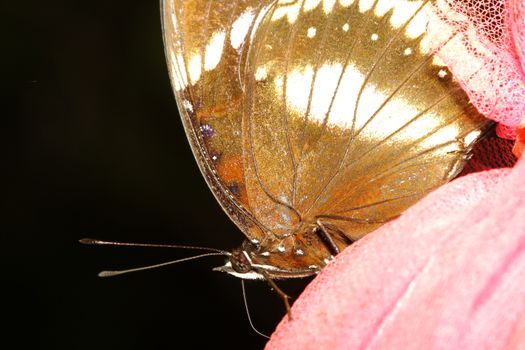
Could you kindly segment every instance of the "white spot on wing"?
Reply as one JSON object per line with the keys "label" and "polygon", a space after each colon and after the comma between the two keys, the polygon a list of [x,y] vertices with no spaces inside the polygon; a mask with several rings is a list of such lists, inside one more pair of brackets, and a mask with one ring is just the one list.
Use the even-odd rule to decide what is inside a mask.
{"label": "white spot on wing", "polygon": [[343,7],[348,7],[353,4],[355,0],[339,0],[340,5]]}
{"label": "white spot on wing", "polygon": [[464,143],[467,145],[471,145],[479,136],[481,133],[481,131],[479,130],[475,130],[466,135],[464,139]]}
{"label": "white spot on wing", "polygon": [[448,74],[448,73],[445,69],[441,69],[438,73],[438,77],[442,79],[444,79]]}
{"label": "white spot on wing", "polygon": [[225,37],[225,31],[218,31],[213,34],[211,40],[207,45],[205,51],[204,67],[206,71],[214,70],[220,61],[222,57],[223,50]]}
{"label": "white spot on wing", "polygon": [[189,100],[185,99],[184,98],[183,103],[184,108],[190,112],[193,112],[193,106]]}
{"label": "white spot on wing", "polygon": [[[314,90],[311,101],[310,112],[313,116],[321,122],[323,121],[329,109],[342,69],[342,65],[338,64],[329,65],[325,64],[318,69],[314,86]],[[346,111],[346,119],[348,119],[348,111]]]}
{"label": "white spot on wing", "polygon": [[324,13],[328,15],[329,14],[331,13],[335,4],[336,0],[323,0],[323,9]]}
{"label": "white spot on wing", "polygon": [[[306,111],[310,89],[314,73],[313,69],[310,65],[306,65],[303,69],[296,69],[289,73],[287,81],[286,92],[287,102],[296,109],[298,113],[305,113]],[[277,87],[282,86],[283,82],[282,78],[276,81]]]}
{"label": "white spot on wing", "polygon": [[[272,17],[272,21],[277,21],[286,16],[288,21],[292,25],[297,19],[301,8],[302,2],[300,1],[294,1],[291,5],[289,0],[280,0],[277,5],[277,7],[274,12]],[[319,0],[314,0],[318,2],[319,4]]]}
{"label": "white spot on wing", "polygon": [[[320,4],[321,0],[305,0],[303,6],[303,11],[306,12],[310,11],[314,9]],[[300,3],[300,1],[297,2]]]}
{"label": "white spot on wing", "polygon": [[315,37],[316,33],[316,28],[314,27],[310,27],[309,29],[308,27],[307,34],[308,38],[312,38]]}
{"label": "white spot on wing", "polygon": [[375,2],[375,0],[359,0],[359,10],[362,14],[363,13],[371,9]]}
{"label": "white spot on wing", "polygon": [[232,25],[232,29],[230,33],[230,40],[231,46],[235,49],[239,49],[242,44],[243,43],[248,32],[253,19],[255,15],[253,9],[249,8],[244,12],[234,21]]}
{"label": "white spot on wing", "polygon": [[262,81],[266,79],[267,77],[267,70],[265,66],[261,66],[256,69],[255,76],[256,81]]}
{"label": "white spot on wing", "polygon": [[335,257],[331,256],[327,258],[322,259],[324,260],[322,261],[326,264],[330,263],[333,259]]}
{"label": "white spot on wing", "polygon": [[196,53],[191,56],[189,60],[188,65],[189,76],[191,84],[194,84],[200,79],[201,73],[202,58],[201,58],[200,54]]}
{"label": "white spot on wing", "polygon": [[[410,39],[414,39],[425,33],[427,29],[427,24],[429,19],[427,11],[423,10],[418,13],[411,21],[407,27],[405,33]],[[407,6],[413,6],[417,8],[421,6],[421,1],[418,1],[411,4],[407,4]],[[414,12],[415,9],[411,11],[407,11],[406,17],[411,16]],[[409,18],[407,18],[402,22],[404,22]],[[428,5],[427,8],[428,10]]]}
{"label": "white spot on wing", "polygon": [[302,256],[304,255],[304,251],[301,249],[296,249],[294,253],[296,254],[294,255]]}

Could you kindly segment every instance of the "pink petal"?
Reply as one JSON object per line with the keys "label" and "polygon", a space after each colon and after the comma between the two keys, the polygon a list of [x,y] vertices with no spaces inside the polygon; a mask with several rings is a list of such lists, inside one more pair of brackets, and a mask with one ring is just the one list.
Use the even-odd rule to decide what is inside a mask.
{"label": "pink petal", "polygon": [[340,254],[333,263],[329,264],[307,288],[293,306],[293,320],[283,319],[267,345],[267,349],[483,349],[525,349],[525,203],[525,161],[521,160],[513,169],[501,169],[472,174],[456,180],[432,193],[398,219],[359,241]]}
{"label": "pink petal", "polygon": [[509,9],[509,20],[510,28],[515,50],[521,64],[522,72],[525,72],[525,1],[521,0],[509,0],[507,4]]}
{"label": "pink petal", "polygon": [[525,79],[522,60],[523,47],[517,46],[524,42],[523,0],[480,0],[470,1],[448,0],[436,0],[433,5],[436,15],[429,24],[428,30],[431,46],[436,49],[439,57],[444,60],[469,96],[473,105],[488,118],[498,122],[498,136],[515,139],[515,130],[525,113]]}

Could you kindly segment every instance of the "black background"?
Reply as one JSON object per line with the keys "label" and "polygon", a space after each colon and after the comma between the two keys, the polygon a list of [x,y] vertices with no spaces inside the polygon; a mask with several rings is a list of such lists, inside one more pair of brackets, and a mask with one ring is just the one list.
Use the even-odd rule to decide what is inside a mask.
{"label": "black background", "polygon": [[[198,171],[179,119],[166,68],[162,42],[158,1],[92,1],[5,2],[0,7],[2,15],[2,95],[7,103],[2,121],[3,164],[2,209],[3,264],[2,288],[7,294],[3,301],[2,319],[9,324],[3,343],[13,341],[17,348],[32,346],[50,349],[149,349],[195,347],[261,348],[266,341],[250,330],[244,309],[239,280],[210,270],[224,262],[221,256],[155,270],[106,279],[96,277],[97,271],[145,265],[187,256],[189,252],[161,249],[81,246],[76,240],[85,236],[110,240],[201,245],[229,250],[241,243],[243,236],[222,211]],[[285,312],[280,300],[262,282],[250,282],[248,286],[248,297],[254,321],[263,332],[271,332]]]}

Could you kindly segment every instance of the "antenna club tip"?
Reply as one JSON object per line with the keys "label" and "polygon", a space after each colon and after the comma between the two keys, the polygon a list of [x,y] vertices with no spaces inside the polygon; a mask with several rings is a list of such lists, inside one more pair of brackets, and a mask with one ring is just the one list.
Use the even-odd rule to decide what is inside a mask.
{"label": "antenna club tip", "polygon": [[97,244],[98,240],[90,238],[81,238],[83,239],[79,239],[79,243],[88,245],[92,245]]}
{"label": "antenna club tip", "polygon": [[104,278],[105,277],[109,277],[113,274],[112,273],[111,271],[102,271],[98,273],[98,277]]}

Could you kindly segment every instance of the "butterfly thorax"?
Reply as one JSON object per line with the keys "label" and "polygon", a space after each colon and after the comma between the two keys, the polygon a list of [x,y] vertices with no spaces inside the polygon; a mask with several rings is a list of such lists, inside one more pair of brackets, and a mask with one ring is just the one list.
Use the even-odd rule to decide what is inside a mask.
{"label": "butterfly thorax", "polygon": [[[304,277],[318,273],[325,265],[333,259],[334,252],[324,238],[318,225],[310,223],[301,223],[294,233],[283,238],[275,235],[269,234],[264,242],[245,240],[239,248],[233,249],[225,265],[214,269],[218,271],[226,272],[240,278],[247,279],[265,279],[264,274],[273,279],[278,279]],[[332,237],[340,250],[349,244],[344,238],[334,233]]]}

